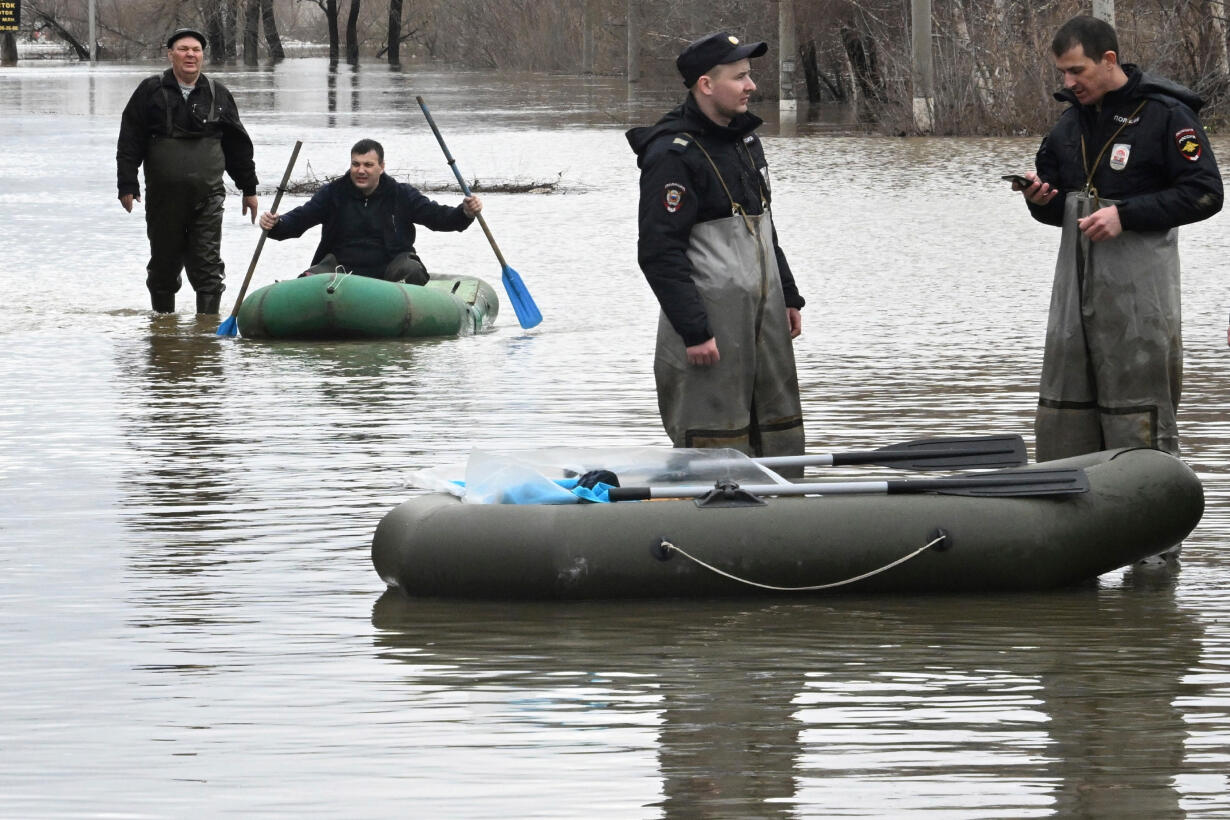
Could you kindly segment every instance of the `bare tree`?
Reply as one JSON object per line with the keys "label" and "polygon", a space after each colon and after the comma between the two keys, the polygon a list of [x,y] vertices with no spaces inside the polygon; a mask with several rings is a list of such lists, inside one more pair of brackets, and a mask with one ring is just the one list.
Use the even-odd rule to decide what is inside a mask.
{"label": "bare tree", "polygon": [[225,16],[224,11],[225,5],[220,3],[212,2],[207,4],[203,10],[205,22],[205,33],[209,40],[209,48],[211,57],[218,61],[224,61],[227,47],[227,36],[224,22]]}
{"label": "bare tree", "polygon": [[284,59],[285,55],[275,19],[273,0],[260,0],[261,18],[267,45],[271,58],[276,61]]}
{"label": "bare tree", "polygon": [[350,0],[350,4],[346,30],[346,47],[347,61],[352,64],[357,64],[359,59],[359,48],[357,32],[361,0]]}
{"label": "bare tree", "polygon": [[246,0],[244,21],[243,48],[244,65],[253,66],[258,65],[258,53],[260,13],[260,0]]}
{"label": "bare tree", "polygon": [[400,64],[400,51],[402,12],[402,0],[389,0],[388,25],[388,36],[387,53],[389,65],[395,66]]}
{"label": "bare tree", "polygon": [[306,2],[310,2],[319,7],[324,14],[327,25],[330,63],[334,64],[338,62],[339,52],[339,37],[337,0],[303,0]]}
{"label": "bare tree", "polygon": [[45,27],[51,29],[54,34],[70,46],[79,59],[88,60],[90,56],[88,47],[82,44],[68,27],[69,23],[67,20],[62,21],[54,8],[47,10],[27,0],[25,5]]}

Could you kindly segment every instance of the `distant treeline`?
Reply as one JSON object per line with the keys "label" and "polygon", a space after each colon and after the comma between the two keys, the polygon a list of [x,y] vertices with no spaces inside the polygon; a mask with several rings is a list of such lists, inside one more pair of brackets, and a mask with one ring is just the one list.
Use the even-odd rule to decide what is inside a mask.
{"label": "distant treeline", "polygon": [[[856,104],[863,119],[888,134],[913,130],[910,0],[460,0],[97,0],[100,55],[115,60],[159,55],[166,32],[182,24],[202,27],[211,39],[211,60],[256,62],[284,57],[283,41],[316,43],[335,60],[384,59],[391,63],[436,61],[474,68],[616,75],[654,86],[679,82],[672,61],[684,43],[713,30],[726,29],[745,39],[767,40],[771,54],[753,66],[764,97],[777,97],[779,58],[794,58],[794,96],[800,100]],[[1067,17],[1090,12],[1091,0],[932,0],[935,130],[939,134],[1037,133],[1044,129],[1058,110],[1050,94],[1060,84],[1048,51],[1052,33]],[[1114,10],[1124,58],[1190,87],[1210,101],[1202,116],[1211,128],[1229,120],[1226,0],[1118,0]],[[23,0],[22,30],[68,41],[79,56],[88,52],[87,0]],[[793,1],[796,54],[779,54],[779,12]]]}

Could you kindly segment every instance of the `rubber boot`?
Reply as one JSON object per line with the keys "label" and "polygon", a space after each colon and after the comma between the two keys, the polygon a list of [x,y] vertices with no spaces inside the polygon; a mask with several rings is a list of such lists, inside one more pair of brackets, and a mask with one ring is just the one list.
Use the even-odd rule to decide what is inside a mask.
{"label": "rubber boot", "polygon": [[196,309],[198,314],[208,314],[215,315],[219,314],[219,310],[221,297],[221,293],[196,293]]}
{"label": "rubber boot", "polygon": [[161,313],[171,313],[175,311],[175,293],[171,292],[157,291],[150,291],[152,309],[156,312]]}

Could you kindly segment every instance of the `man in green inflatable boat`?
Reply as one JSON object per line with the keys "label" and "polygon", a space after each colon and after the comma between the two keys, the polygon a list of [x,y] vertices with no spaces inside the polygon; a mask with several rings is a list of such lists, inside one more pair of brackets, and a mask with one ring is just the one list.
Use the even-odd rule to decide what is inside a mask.
{"label": "man in green inflatable boat", "polygon": [[281,215],[267,212],[260,216],[260,225],[274,241],[299,237],[310,228],[322,224],[321,238],[309,268],[301,275],[335,272],[339,267],[354,274],[387,280],[422,285],[430,278],[414,247],[417,224],[434,231],[465,231],[483,208],[479,197],[470,195],[454,208],[434,202],[408,183],[399,183],[384,173],[384,149],[373,139],[362,139],[352,147],[349,173],[328,183],[303,205]]}

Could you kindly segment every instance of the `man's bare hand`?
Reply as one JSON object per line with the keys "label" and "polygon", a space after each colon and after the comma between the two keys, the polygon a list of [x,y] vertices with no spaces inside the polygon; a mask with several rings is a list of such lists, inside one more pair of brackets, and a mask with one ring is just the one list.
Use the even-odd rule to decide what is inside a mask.
{"label": "man's bare hand", "polygon": [[258,199],[255,194],[250,196],[243,196],[242,201],[242,215],[248,215],[250,211],[251,222],[255,223],[258,213]]}
{"label": "man's bare hand", "polygon": [[709,366],[715,364],[720,360],[720,356],[715,338],[710,338],[704,343],[686,347],[688,363],[695,366]]}
{"label": "man's bare hand", "polygon": [[800,310],[796,308],[787,308],[787,315],[791,339],[796,338],[802,333],[802,319]]}
{"label": "man's bare hand", "polygon": [[1117,206],[1111,205],[1102,208],[1076,222],[1079,228],[1085,236],[1092,241],[1097,242],[1115,238],[1123,232]]}
{"label": "man's bare hand", "polygon": [[1026,200],[1035,205],[1045,205],[1052,201],[1059,191],[1048,183],[1041,181],[1034,172],[1026,172],[1025,177],[1031,181],[1030,185],[1022,189],[1017,187],[1016,183],[1012,184],[1014,189],[1021,190]]}
{"label": "man's bare hand", "polygon": [[125,194],[120,197],[120,202],[125,211],[131,213],[134,201],[140,202],[140,195]]}

